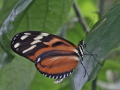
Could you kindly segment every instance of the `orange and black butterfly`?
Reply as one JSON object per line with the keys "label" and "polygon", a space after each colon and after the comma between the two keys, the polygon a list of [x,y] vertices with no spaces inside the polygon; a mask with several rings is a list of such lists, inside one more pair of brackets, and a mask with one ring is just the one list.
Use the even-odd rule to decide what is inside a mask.
{"label": "orange and black butterfly", "polygon": [[25,31],[27,32],[22,32],[18,34],[17,34],[12,38],[11,45],[12,50],[22,56],[23,56],[28,59],[32,61],[35,65],[38,71],[42,74],[47,77],[56,79],[55,83],[58,83],[62,81],[66,77],[70,75],[76,67],[78,63],[83,57],[84,53],[83,54],[83,49],[85,44],[84,44],[83,40],[80,41],[78,45],[79,46],[76,46],[72,43],[64,39],[54,35],[42,32],[36,31]]}

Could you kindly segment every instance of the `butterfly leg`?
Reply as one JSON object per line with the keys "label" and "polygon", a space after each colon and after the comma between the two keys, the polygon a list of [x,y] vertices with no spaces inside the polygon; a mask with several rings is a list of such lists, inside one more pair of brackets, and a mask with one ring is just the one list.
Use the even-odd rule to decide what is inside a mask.
{"label": "butterfly leg", "polygon": [[[80,62],[83,67],[85,71],[84,78],[87,73],[88,77],[89,79],[90,77],[85,67],[82,62]],[[82,58],[82,60],[83,60],[83,59]]]}
{"label": "butterfly leg", "polygon": [[87,54],[83,54],[85,55],[89,55],[93,57],[97,62],[98,64],[99,62],[99,65],[103,66],[103,64],[101,64],[95,57],[96,54],[93,54],[86,50],[85,51],[89,53]]}

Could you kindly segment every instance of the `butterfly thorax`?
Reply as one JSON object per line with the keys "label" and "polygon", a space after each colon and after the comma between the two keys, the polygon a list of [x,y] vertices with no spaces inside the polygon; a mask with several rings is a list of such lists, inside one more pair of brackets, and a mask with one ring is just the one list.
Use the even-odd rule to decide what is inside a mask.
{"label": "butterfly thorax", "polygon": [[80,58],[81,57],[83,57],[84,53],[84,49],[83,48],[87,45],[85,45],[83,40],[81,40],[78,45],[78,50]]}

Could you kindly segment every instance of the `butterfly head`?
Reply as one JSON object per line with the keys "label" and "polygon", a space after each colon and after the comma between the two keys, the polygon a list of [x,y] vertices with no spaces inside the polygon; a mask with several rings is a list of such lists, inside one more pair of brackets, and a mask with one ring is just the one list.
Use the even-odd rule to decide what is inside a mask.
{"label": "butterfly head", "polygon": [[83,48],[87,46],[86,45],[82,39],[81,42],[80,40],[78,46],[82,46]]}
{"label": "butterfly head", "polygon": [[86,45],[82,39],[80,42],[79,40],[78,48],[79,54],[82,58],[84,54],[83,52],[85,50],[82,48],[86,47]]}

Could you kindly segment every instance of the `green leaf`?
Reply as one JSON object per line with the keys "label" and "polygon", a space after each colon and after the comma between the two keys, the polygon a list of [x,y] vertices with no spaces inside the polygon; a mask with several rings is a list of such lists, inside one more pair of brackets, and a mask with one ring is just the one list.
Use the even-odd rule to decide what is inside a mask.
{"label": "green leaf", "polygon": [[18,57],[16,57],[13,61],[0,69],[0,90],[22,90],[20,89],[24,90],[28,90],[29,87],[33,79],[36,72],[35,67],[33,63],[29,61],[24,58]]}
{"label": "green leaf", "polygon": [[67,36],[68,40],[69,40],[76,45],[78,45],[79,40],[84,38],[85,35],[83,34],[85,34],[79,22],[78,22],[74,24],[76,25],[74,26],[75,25],[70,25],[75,27],[72,27],[67,30]]}
{"label": "green leaf", "polygon": [[[12,8],[13,8],[17,1],[15,0],[0,0],[0,26],[1,26],[3,22],[10,12]],[[4,47],[0,47],[0,52],[1,52],[0,55],[1,53],[0,58],[1,56],[0,63],[1,61],[0,66],[0,68],[6,64],[12,61],[14,56],[10,54],[8,54],[4,51],[1,50],[1,48],[2,48]],[[3,32],[0,32],[0,36],[1,34]],[[5,40],[4,38],[3,40]],[[6,42],[8,41],[4,41]],[[12,2],[12,3],[11,4],[11,2]],[[4,37],[5,37],[5,36],[4,35]],[[9,43],[7,43],[7,44],[8,44]],[[8,47],[8,46],[7,45],[7,47]],[[9,51],[9,50],[8,49],[8,51]]]}
{"label": "green leaf", "polygon": [[[98,6],[95,4],[98,4],[94,2],[97,0],[93,1],[95,0],[86,0],[82,1],[84,0],[80,1],[82,0],[77,0],[77,2],[82,13],[82,15],[86,18],[84,19],[88,18],[92,20],[92,22],[94,22],[98,21],[98,13],[97,15],[98,10]],[[89,25],[91,22],[88,23],[88,24]],[[92,18],[95,17],[94,19]],[[86,7],[87,5],[87,9]]]}
{"label": "green leaf", "polygon": [[[99,71],[102,67],[99,63],[103,64],[105,61],[105,59],[111,50],[118,47],[120,44],[120,29],[119,31],[120,20],[119,15],[120,17],[120,3],[118,4],[114,7],[105,15],[96,23],[92,29],[92,30],[88,36],[86,37],[86,41],[87,47],[84,49],[90,52],[89,54],[91,53],[92,54],[97,54],[93,56],[96,56],[95,57],[94,59],[94,57],[90,55],[84,55],[83,60],[84,61],[81,61],[83,64],[89,75],[90,80],[91,80],[95,79]],[[88,79],[88,75],[86,74],[85,76],[85,71],[82,65],[80,63],[77,68],[78,71],[77,72],[74,77],[75,87],[76,89],[74,90],[80,90],[84,84]],[[84,52],[87,53],[89,52]]]}
{"label": "green leaf", "polygon": [[3,22],[7,17],[11,11],[11,10],[14,6],[16,4],[17,0],[0,0],[0,28]]}
{"label": "green leaf", "polygon": [[[49,90],[58,90],[60,88],[60,84],[56,84],[55,86],[54,82],[53,84],[54,80],[50,78],[47,78],[38,72],[37,72],[34,78],[32,83],[31,84],[30,90],[35,90],[37,88],[39,90],[47,90],[49,87]],[[49,83],[48,84],[48,82],[49,82]]]}
{"label": "green leaf", "polygon": [[[115,60],[106,60],[106,61],[103,67],[102,66],[102,71],[101,69],[99,76],[98,74],[98,78],[99,80],[108,81],[108,78],[105,77],[107,77],[106,73],[109,69],[110,70],[114,72],[120,72],[120,64]],[[116,78],[117,78],[117,77],[116,76]]]}
{"label": "green leaf", "polygon": [[13,60],[14,56],[12,55],[10,55],[4,52],[1,52],[1,56],[2,58],[0,60],[0,68],[1,68],[8,63],[9,63]]}

